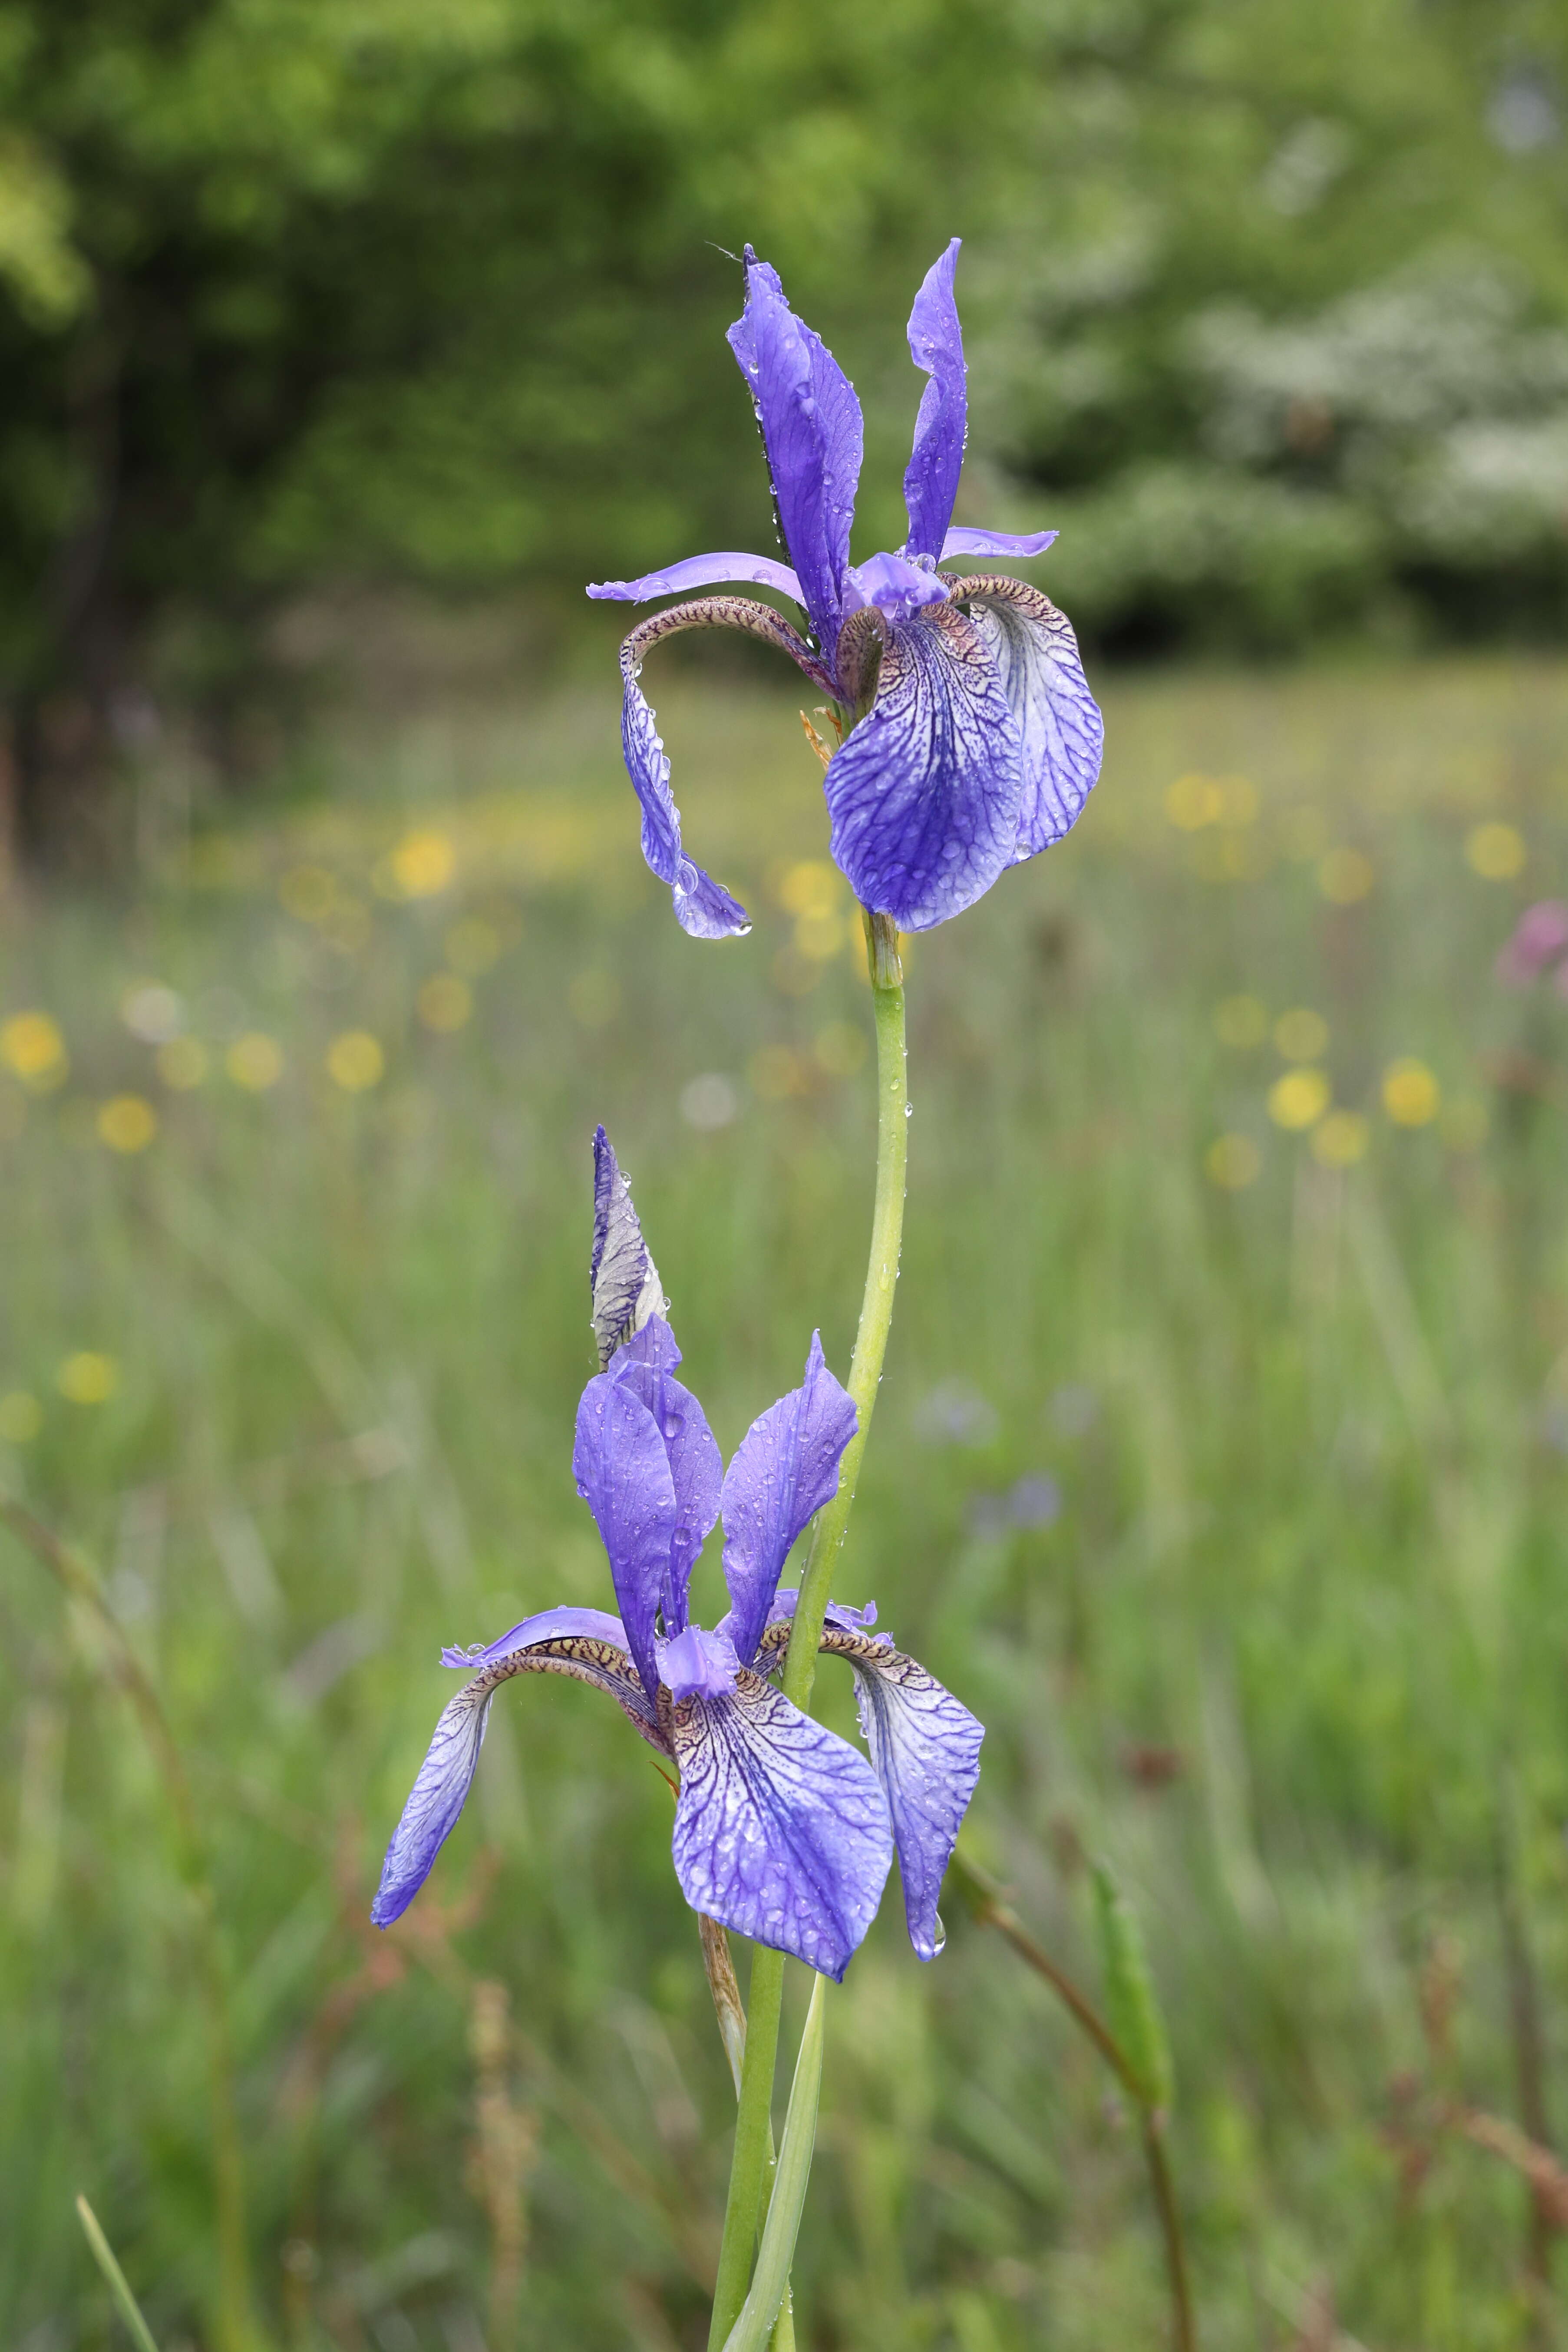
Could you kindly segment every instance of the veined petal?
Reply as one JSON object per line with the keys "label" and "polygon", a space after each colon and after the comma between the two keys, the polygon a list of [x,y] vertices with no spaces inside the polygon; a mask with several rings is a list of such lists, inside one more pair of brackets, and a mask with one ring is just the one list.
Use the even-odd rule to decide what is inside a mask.
{"label": "veined petal", "polygon": [[742,1669],[731,1694],[715,1697],[688,1696],[673,1711],[674,1748],[681,1777],[673,1843],[675,1869],[689,1904],[731,1930],[792,1955],[838,1981],[875,1915],[893,1853],[888,1808],[875,1774],[854,1748],[801,1712],[759,1676]]}
{"label": "veined petal", "polygon": [[452,1669],[472,1670],[487,1666],[542,1641],[583,1635],[608,1643],[626,1653],[629,1647],[622,1622],[609,1612],[569,1605],[558,1605],[528,1617],[490,1643],[465,1648],[450,1644],[441,1651],[441,1664]]}
{"label": "veined petal", "polygon": [[663,1599],[666,1630],[679,1632],[687,1623],[687,1598],[691,1568],[718,1517],[723,1476],[723,1461],[700,1404],[692,1392],[672,1376],[681,1354],[663,1318],[657,1316],[620,1350],[611,1376],[638,1396],[651,1415],[664,1444],[678,1512],[670,1540],[668,1579]]}
{"label": "veined petal", "polygon": [[[780,1587],[774,1594],[761,1646],[771,1654],[775,1649],[781,1653],[787,1645],[789,1633],[798,1603],[799,1594],[797,1587]],[[879,1612],[874,1601],[858,1607],[829,1601],[825,1612],[825,1622],[852,1631],[875,1626]],[[882,1639],[891,1638],[884,1632]]]}
{"label": "veined petal", "polygon": [[591,599],[638,602],[722,583],[743,582],[773,588],[803,606],[805,601],[795,572],[777,561],[745,553],[724,551],[687,558],[664,570],[645,575],[635,581],[589,584],[585,592]]}
{"label": "veined petal", "polygon": [[978,574],[951,584],[953,602],[966,607],[973,626],[992,656],[1022,742],[1024,783],[1017,837],[1010,863],[1022,862],[1062,837],[1075,822],[1100,771],[1104,722],[1087,684],[1071,625],[1048,598],[1027,583]]}
{"label": "veined petal", "polygon": [[919,1663],[894,1649],[889,1640],[828,1623],[824,1629],[821,1650],[847,1658],[857,1675],[858,1713],[874,1769],[886,1796],[900,1862],[909,1932],[917,1956],[930,1961],[940,1950],[937,1908],[942,1879],[977,1780],[984,1727]]}
{"label": "veined petal", "polygon": [[911,558],[940,556],[956,494],[966,440],[966,369],[952,281],[961,241],[955,238],[928,273],[916,298],[907,331],[913,362],[931,378],[921,399],[910,460],[903,481],[910,531],[903,553]]}
{"label": "veined petal", "polygon": [[858,1425],[855,1402],[826,1365],[818,1333],[814,1332],[802,1384],[758,1417],[740,1444],[724,1476],[721,1507],[725,1528],[723,1570],[732,1606],[726,1625],[742,1661],[752,1662],[788,1553],[811,1517],[837,1489],[840,1459]]}
{"label": "veined petal", "polygon": [[658,1274],[644,1239],[628,1185],[602,1124],[595,1134],[595,1217],[590,1274],[593,1306],[592,1320],[602,1372],[616,1350],[645,1326],[651,1315],[662,1315],[667,1305]]}
{"label": "veined petal", "polygon": [[862,416],[854,389],[823,342],[787,306],[777,273],[745,247],[746,308],[727,336],[751,392],[770,468],[777,520],[819,643],[832,651],[842,616],[842,586],[863,449]]}
{"label": "veined petal", "polygon": [[658,1612],[666,1594],[679,1509],[665,1440],[646,1403],[613,1370],[589,1381],[579,1404],[573,1464],[578,1492],[589,1504],[608,1555],[621,1619],[645,1690],[654,1693],[658,1686],[654,1645]]}
{"label": "veined petal", "polygon": [[1045,551],[1059,534],[1054,530],[1029,534],[1013,534],[956,526],[946,530],[940,559],[943,563],[957,556],[1009,558],[1016,561],[1032,558]]}
{"label": "veined petal", "polygon": [[954,916],[984,894],[1014,857],[1024,787],[1021,742],[991,653],[964,616],[951,604],[929,606],[914,618],[889,627],[873,707],[834,754],[825,776],[833,855],[865,907],[889,915],[906,930],[921,931]]}
{"label": "veined petal", "polygon": [[639,625],[623,643],[620,658],[624,683],[622,737],[626,764],[642,809],[642,851],[651,870],[670,887],[676,916],[689,934],[713,939],[743,933],[751,928],[744,908],[684,854],[679,814],[671,793],[669,764],[651,709],[637,682],[646,652],[662,638],[691,628],[729,627],[752,635],[786,653],[816,685],[833,694],[834,682],[798,633],[773,608],[742,598],[713,597],[667,609]]}
{"label": "veined petal", "polygon": [[[560,1620],[601,1618],[620,1631],[616,1622],[602,1612],[561,1609],[542,1613],[494,1644],[487,1664],[443,1709],[430,1746],[388,1848],[371,1915],[374,1925],[385,1928],[403,1914],[427,1876],[440,1847],[458,1819],[473,1779],[494,1693],[502,1682],[524,1671],[562,1674],[604,1689],[616,1699],[641,1736],[662,1753],[669,1753],[653,1701],[622,1645],[591,1630],[567,1627]],[[555,1629],[520,1647],[510,1647],[531,1623],[541,1630],[554,1621]]]}

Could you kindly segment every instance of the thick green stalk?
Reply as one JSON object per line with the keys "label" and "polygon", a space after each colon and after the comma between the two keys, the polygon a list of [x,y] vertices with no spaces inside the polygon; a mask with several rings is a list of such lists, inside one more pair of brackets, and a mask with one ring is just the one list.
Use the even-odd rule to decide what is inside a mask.
{"label": "thick green stalk", "polygon": [[[907,1166],[908,1111],[904,995],[896,930],[887,917],[865,915],[877,1044],[878,1149],[871,1247],[847,1389],[858,1412],[857,1432],[844,1454],[837,1493],[818,1515],[802,1581],[783,1679],[785,1693],[798,1707],[808,1708],[830,1582],[846,1531],[886,1352],[899,1267]],[[745,2304],[768,2174],[772,2103],[783,1989],[784,1955],[761,1946],[754,1951],[747,2004],[746,2040],[733,2155],[710,2336],[710,2352],[720,2352]]]}

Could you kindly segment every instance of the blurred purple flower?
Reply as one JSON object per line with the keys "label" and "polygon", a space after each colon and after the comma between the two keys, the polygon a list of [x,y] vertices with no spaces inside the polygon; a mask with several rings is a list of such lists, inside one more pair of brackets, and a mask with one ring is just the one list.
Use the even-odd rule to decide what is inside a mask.
{"label": "blurred purple flower", "polygon": [[[673,1375],[681,1360],[626,1184],[602,1129],[596,1137],[594,1321],[604,1369],[586,1386],[578,1411],[573,1473],[605,1543],[619,1613],[562,1606],[528,1618],[486,1648],[443,1651],[444,1664],[478,1670],[444,1711],[387,1853],[371,1917],[383,1928],[399,1917],[424,1882],[469,1791],[494,1691],[523,1671],[564,1674],[602,1687],[680,1775],[672,1847],[678,1879],[693,1908],[838,1979],[874,1916],[895,1849],[900,1858],[910,1937],[922,1959],[941,1949],[936,1900],[976,1778],[983,1727],[924,1669],[870,1630],[877,1612],[830,1605],[820,1646],[853,1666],[869,1758],[796,1708],[768,1678],[783,1663],[797,1593],[778,1584],[790,1548],[834,1488],[857,1412],[813,1337],[803,1383],[754,1422],[726,1470],[699,1402]],[[707,1535],[721,1517],[730,1611],[711,1632],[689,1622],[689,1578]]]}
{"label": "blurred purple flower", "polygon": [[1498,956],[1496,970],[1499,979],[1508,985],[1523,987],[1540,976],[1546,968],[1568,954],[1568,902],[1543,899],[1522,912],[1510,939]]}
{"label": "blurred purple flower", "polygon": [[913,1418],[917,1433],[931,1441],[976,1447],[985,1446],[995,1434],[998,1423],[995,1410],[978,1390],[963,1379],[953,1379],[938,1383],[917,1405]]}
{"label": "blurred purple flower", "polygon": [[692,935],[715,939],[749,929],[745,909],[685,855],[663,746],[637,681],[645,653],[664,637],[692,627],[734,627],[773,646],[842,708],[853,729],[829,760],[825,782],[834,856],[863,904],[912,932],[931,928],[971,906],[1009,866],[1035,856],[1069,830],[1099,773],[1103,730],[1068,621],[1039,590],[1012,578],[939,572],[942,561],[1034,558],[1056,538],[950,527],[966,438],[966,370],[953,291],[956,238],[925,277],[908,325],[912,359],[926,376],[904,488],[909,530],[903,549],[849,564],[849,539],[862,456],[862,415],[852,386],[819,338],[788,309],[776,272],[745,247],[746,301],[729,339],[752,394],[772,478],[776,518],[788,562],[731,552],[695,556],[636,580],[591,585],[590,597],[636,602],[737,580],[768,586],[805,608],[809,641],[770,606],[744,597],[708,596],[670,608],[638,625],[622,645],[624,756],[642,808],[642,845],[650,868],[671,887],[677,918]]}
{"label": "blurred purple flower", "polygon": [[979,1493],[969,1498],[970,1534],[979,1539],[996,1540],[1016,1528],[1038,1529],[1052,1526],[1062,1513],[1062,1494],[1058,1481],[1047,1472],[1023,1475],[1006,1494]]}

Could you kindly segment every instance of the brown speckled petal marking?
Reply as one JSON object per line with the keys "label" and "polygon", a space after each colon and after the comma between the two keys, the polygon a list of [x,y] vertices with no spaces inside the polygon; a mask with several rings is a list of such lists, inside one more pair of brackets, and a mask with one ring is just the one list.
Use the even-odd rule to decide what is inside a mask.
{"label": "brown speckled petal marking", "polygon": [[954,578],[943,572],[952,604],[966,612],[972,625],[992,656],[1022,743],[1024,786],[1013,864],[1030,858],[1066,835],[1079,815],[1100,770],[1104,722],[1084,676],[1074,631],[1064,614],[1040,590],[1016,579],[979,575]]}

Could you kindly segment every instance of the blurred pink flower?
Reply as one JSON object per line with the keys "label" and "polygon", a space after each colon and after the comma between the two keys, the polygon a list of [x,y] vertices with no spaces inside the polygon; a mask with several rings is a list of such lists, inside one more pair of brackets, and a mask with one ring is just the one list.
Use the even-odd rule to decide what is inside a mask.
{"label": "blurred pink flower", "polygon": [[[1543,899],[1523,911],[1510,938],[1499,955],[1496,970],[1499,979],[1506,984],[1523,987],[1568,953],[1568,902]],[[1559,985],[1568,990],[1560,971]]]}

